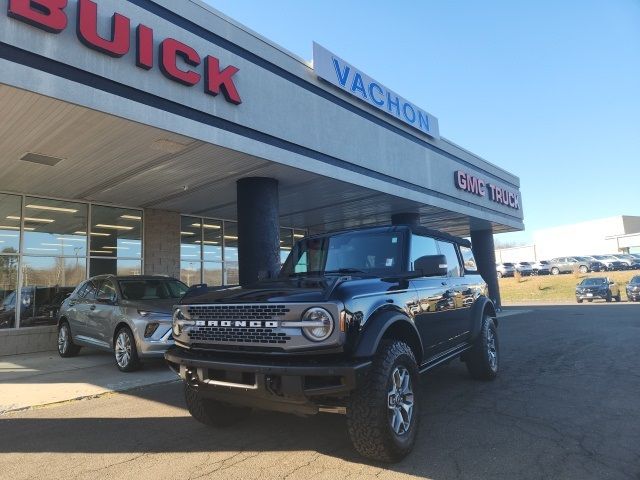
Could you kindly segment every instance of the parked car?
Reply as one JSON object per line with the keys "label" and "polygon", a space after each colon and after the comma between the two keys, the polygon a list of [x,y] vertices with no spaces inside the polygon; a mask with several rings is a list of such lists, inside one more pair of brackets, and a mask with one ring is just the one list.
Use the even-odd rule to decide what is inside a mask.
{"label": "parked car", "polygon": [[347,431],[357,452],[376,461],[398,461],[411,451],[418,431],[424,390],[418,386],[419,374],[451,360],[462,358],[472,378],[491,380],[498,375],[499,355],[494,303],[487,297],[487,286],[475,269],[469,241],[421,227],[391,226],[345,231],[309,237],[296,243],[276,279],[266,279],[249,286],[223,289],[192,288],[175,308],[173,330],[175,345],[164,355],[170,366],[183,380],[186,404],[194,419],[210,426],[228,426],[247,417],[252,407],[307,415],[325,411],[346,414]]}
{"label": "parked car", "polygon": [[[592,257],[588,256],[577,256],[573,258],[575,258],[581,265],[586,264],[589,272],[598,272],[605,271],[606,267],[603,263]],[[587,273],[582,270],[579,269],[580,273]]]}
{"label": "parked car", "polygon": [[79,285],[63,303],[60,309],[58,324],[58,352],[63,357],[71,357],[76,355],[82,346],[93,347],[113,352],[117,367],[124,372],[130,372],[139,367],[140,359],[151,357],[161,358],[168,347],[172,345],[171,324],[173,307],[189,288],[177,279],[161,276],[125,276],[103,275],[93,277]]}
{"label": "parked car", "polygon": [[534,274],[533,268],[530,262],[517,262],[516,264],[515,262],[515,267],[516,271],[520,273],[523,276],[529,276]]}
{"label": "parked car", "polygon": [[629,282],[626,287],[626,292],[628,300],[633,302],[640,301],[640,276],[634,276]]}
{"label": "parked car", "polygon": [[578,270],[581,273],[586,273],[590,271],[591,262],[585,258],[581,257],[558,257],[550,260],[550,270],[551,274],[556,275],[563,273],[570,273]]}
{"label": "parked car", "polygon": [[611,255],[593,255],[594,258],[603,263],[608,271],[619,271],[627,269],[627,264],[623,262]]}
{"label": "parked car", "polygon": [[509,262],[504,263],[500,263],[496,264],[497,277],[499,278],[506,277],[510,277],[514,276],[516,269],[514,264]]}
{"label": "parked car", "polygon": [[625,264],[628,270],[633,270],[640,269],[640,260],[634,256],[629,254],[617,254],[612,256],[619,260]]}
{"label": "parked car", "polygon": [[531,263],[533,271],[535,275],[546,275],[550,274],[550,262],[546,260],[539,260],[541,261],[533,262]]}
{"label": "parked car", "polygon": [[617,284],[606,277],[593,277],[583,279],[576,287],[576,299],[578,303],[582,303],[585,300],[591,302],[595,299],[603,299],[610,303],[614,298],[617,302],[621,301],[620,289]]}

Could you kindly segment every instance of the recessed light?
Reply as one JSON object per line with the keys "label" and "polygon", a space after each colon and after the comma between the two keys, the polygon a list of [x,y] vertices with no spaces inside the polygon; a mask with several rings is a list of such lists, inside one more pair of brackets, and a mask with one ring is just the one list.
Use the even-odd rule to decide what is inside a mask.
{"label": "recessed light", "polygon": [[238,236],[226,235],[225,234],[224,238],[230,240],[237,240],[238,238]]}
{"label": "recessed light", "polygon": [[66,241],[82,242],[84,243],[86,242],[86,238],[80,239],[80,238],[62,237],[57,237],[57,240]]}
{"label": "recessed light", "polygon": [[26,208],[30,208],[35,209],[52,211],[68,213],[76,213],[79,211],[76,209],[68,208],[56,207],[41,205],[34,204],[33,204],[26,205]]}
{"label": "recessed light", "polygon": [[36,251],[58,251],[58,249],[52,248],[42,248],[28,247],[27,250]]}
{"label": "recessed light", "polygon": [[[56,221],[53,219],[38,218],[32,217],[24,217],[24,220],[27,221],[35,223],[52,223]],[[8,216],[5,218],[9,219],[14,220],[21,220],[21,217],[17,216]]]}
{"label": "recessed light", "polygon": [[196,235],[195,234],[194,232],[180,231],[181,235],[186,236]]}
{"label": "recessed light", "polygon": [[127,215],[123,215],[119,217],[123,219],[134,220],[138,220],[138,221],[142,219],[142,217],[141,216]]}
{"label": "recessed light", "polygon": [[64,159],[60,158],[41,154],[36,153],[28,152],[20,158],[20,160],[33,163],[50,166],[54,166]]}
{"label": "recessed light", "polygon": [[134,227],[130,226],[119,225],[103,224],[97,224],[96,227],[110,229],[121,230],[125,230],[129,231],[134,229]]}

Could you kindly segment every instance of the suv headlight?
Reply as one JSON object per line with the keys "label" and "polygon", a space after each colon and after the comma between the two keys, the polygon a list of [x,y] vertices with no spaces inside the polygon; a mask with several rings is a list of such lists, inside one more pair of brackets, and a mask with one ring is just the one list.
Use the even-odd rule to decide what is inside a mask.
{"label": "suv headlight", "polygon": [[312,307],[305,312],[302,317],[302,322],[307,322],[310,324],[301,328],[305,336],[310,340],[318,342],[325,340],[332,334],[334,327],[334,321],[330,313],[325,309],[318,307]]}
{"label": "suv headlight", "polygon": [[173,316],[172,331],[174,337],[181,335],[183,330],[185,326],[190,326],[195,325],[195,321],[190,320],[187,316],[185,316],[181,309],[177,308],[174,312]]}

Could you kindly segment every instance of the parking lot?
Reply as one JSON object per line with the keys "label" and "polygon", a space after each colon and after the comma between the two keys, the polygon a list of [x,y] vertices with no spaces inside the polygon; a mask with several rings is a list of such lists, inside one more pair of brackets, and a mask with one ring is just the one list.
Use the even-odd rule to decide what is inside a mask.
{"label": "parking lot", "polygon": [[171,383],[0,416],[0,477],[14,480],[48,478],[168,478],[305,478],[349,478],[514,479],[640,479],[640,376],[637,365],[640,336],[640,304],[591,304],[565,306],[517,307],[525,312],[503,318],[500,322],[502,369],[499,379],[489,384],[470,380],[462,363],[455,362],[423,377],[422,427],[414,453],[397,465],[377,465],[362,461],[351,449],[343,418],[329,414],[308,418],[258,412],[232,429],[213,431],[193,421],[184,407],[180,383]]}

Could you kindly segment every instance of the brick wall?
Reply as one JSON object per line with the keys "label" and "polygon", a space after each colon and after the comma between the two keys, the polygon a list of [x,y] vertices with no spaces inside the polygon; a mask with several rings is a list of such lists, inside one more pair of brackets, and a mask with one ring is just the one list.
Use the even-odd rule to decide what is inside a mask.
{"label": "brick wall", "polygon": [[146,209],[144,219],[144,274],[159,274],[172,276],[176,278],[180,278],[180,213],[154,209]]}

